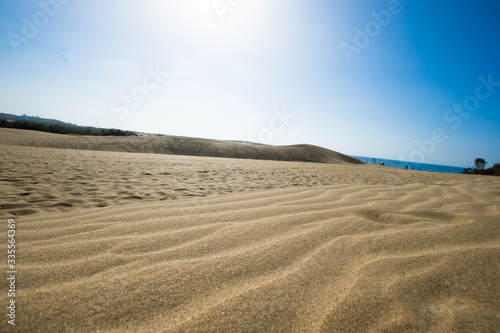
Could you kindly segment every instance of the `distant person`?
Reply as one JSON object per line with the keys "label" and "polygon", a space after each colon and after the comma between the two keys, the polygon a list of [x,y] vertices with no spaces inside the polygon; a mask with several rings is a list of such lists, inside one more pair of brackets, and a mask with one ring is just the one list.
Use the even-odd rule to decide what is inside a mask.
{"label": "distant person", "polygon": [[412,166],[412,170],[414,170],[414,166]]}
{"label": "distant person", "polygon": [[406,170],[408,170],[408,165],[406,165]]}

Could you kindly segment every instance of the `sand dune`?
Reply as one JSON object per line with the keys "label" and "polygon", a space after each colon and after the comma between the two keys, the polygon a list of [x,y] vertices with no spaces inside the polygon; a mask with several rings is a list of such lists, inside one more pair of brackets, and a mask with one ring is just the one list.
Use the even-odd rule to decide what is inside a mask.
{"label": "sand dune", "polygon": [[308,162],[341,164],[346,163],[363,164],[360,160],[331,150],[311,145],[275,146],[250,144],[216,140],[194,138],[174,136],[138,136],[119,137],[79,136],[63,135],[14,129],[0,128],[0,144],[9,144],[27,146],[85,150],[126,152],[196,156],[267,160]]}
{"label": "sand dune", "polygon": [[2,189],[0,196],[0,217],[24,216],[44,212],[63,212],[122,204],[128,204],[135,201],[150,202],[272,189],[296,187],[310,187],[340,184],[380,184],[401,185],[415,183],[432,184],[446,182],[452,183],[458,179],[470,180],[470,176],[464,176],[442,174],[438,177],[432,173],[414,172],[372,165],[330,164],[266,161],[168,155],[91,151],[30,147],[10,145],[0,145],[3,154],[6,158],[0,160],[0,185]]}
{"label": "sand dune", "polygon": [[[18,322],[13,332],[413,332],[500,332],[500,182],[498,177],[441,174],[402,170],[371,165],[305,163],[58,149],[3,144],[0,172],[1,218],[15,217],[18,227]],[[0,292],[0,304],[7,304],[7,292]],[[0,289],[6,291],[9,287],[4,279],[0,284]],[[0,232],[6,236],[6,223],[1,223]],[[12,329],[1,322],[2,332]]]}

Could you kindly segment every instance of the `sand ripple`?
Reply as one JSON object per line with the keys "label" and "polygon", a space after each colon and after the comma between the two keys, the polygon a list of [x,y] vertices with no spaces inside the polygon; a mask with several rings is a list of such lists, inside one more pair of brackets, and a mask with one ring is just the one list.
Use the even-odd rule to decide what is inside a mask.
{"label": "sand ripple", "polygon": [[23,246],[20,255],[19,328],[26,332],[122,332],[126,330],[137,332],[213,332],[236,331],[240,332],[425,331],[476,331],[491,332],[500,330],[500,277],[498,267],[500,255],[500,199],[495,193],[498,183],[475,185],[471,183],[452,186],[412,184],[396,187],[389,185],[338,185],[309,188],[286,189],[164,202],[132,203],[123,206],[77,210],[70,214],[41,214],[21,218],[18,241]]}

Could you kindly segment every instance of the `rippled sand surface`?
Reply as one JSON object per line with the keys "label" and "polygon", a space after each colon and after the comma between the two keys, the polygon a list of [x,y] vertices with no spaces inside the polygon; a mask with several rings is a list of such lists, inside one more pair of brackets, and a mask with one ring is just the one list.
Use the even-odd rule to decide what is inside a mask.
{"label": "rippled sand surface", "polygon": [[[370,165],[321,164],[57,149],[3,144],[0,165],[0,215],[4,222],[0,226],[6,254],[7,218],[14,218],[17,224],[18,264],[17,323],[15,328],[8,327],[4,318],[0,326],[2,332],[399,332],[500,332],[500,179],[494,177],[417,172]],[[0,292],[0,304],[7,304],[7,292]],[[1,291],[9,289],[5,278],[0,284]]]}

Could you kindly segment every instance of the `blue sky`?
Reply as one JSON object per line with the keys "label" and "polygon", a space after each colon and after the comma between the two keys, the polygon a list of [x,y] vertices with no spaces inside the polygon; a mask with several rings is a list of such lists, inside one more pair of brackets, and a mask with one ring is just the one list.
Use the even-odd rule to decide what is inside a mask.
{"label": "blue sky", "polygon": [[500,161],[500,18],[499,1],[297,0],[106,0],[58,0],[20,1],[0,0],[0,112],[48,117],[83,125],[102,126],[148,132],[219,139],[248,140],[278,145],[304,143],[314,144],[348,154],[461,166],[472,165],[475,157],[482,157],[491,164]]}

